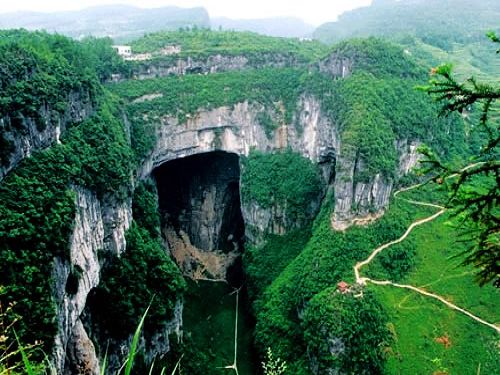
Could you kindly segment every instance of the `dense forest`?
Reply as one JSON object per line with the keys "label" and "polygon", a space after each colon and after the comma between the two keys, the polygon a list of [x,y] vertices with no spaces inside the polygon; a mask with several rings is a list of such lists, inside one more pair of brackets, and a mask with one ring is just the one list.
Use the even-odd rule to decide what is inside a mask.
{"label": "dense forest", "polygon": [[[82,325],[103,372],[121,367],[127,373],[163,373],[160,368],[192,374],[221,374],[217,366],[238,341],[237,328],[245,350],[233,364],[242,373],[286,374],[324,374],[475,373],[479,367],[485,373],[495,373],[500,366],[497,350],[499,291],[490,284],[480,288],[473,280],[477,270],[460,262],[468,243],[455,241],[461,232],[459,224],[469,219],[447,213],[448,193],[443,179],[420,188],[424,171],[406,171],[402,166],[407,157],[405,145],[416,145],[449,166],[464,166],[484,146],[486,138],[479,125],[481,109],[473,104],[442,117],[440,104],[420,88],[428,82],[430,67],[444,56],[456,58],[459,47],[471,53],[458,76],[477,72],[489,82],[499,81],[494,44],[486,46],[483,27],[494,27],[500,10],[495,2],[449,4],[431,0],[423,8],[422,1],[376,1],[372,6],[343,14],[336,23],[323,25],[314,33],[318,41],[269,37],[250,32],[216,31],[198,27],[149,33],[131,42],[133,54],[152,54],[147,63],[124,60],[112,47],[113,39],[89,37],[76,41],[61,35],[21,30],[0,31],[0,167],[6,171],[0,182],[0,373],[47,373],[60,370],[57,354],[64,331],[61,315],[74,313],[66,306],[78,303],[84,286],[90,285],[76,318]],[[179,150],[178,160],[200,153],[231,152],[239,140],[258,139],[238,154],[238,209],[250,218],[270,216],[271,227],[246,224],[248,240],[229,274],[238,268],[240,284],[233,291],[230,278],[212,286],[188,277],[169,247],[168,214],[161,210],[158,183],[152,171],[170,150],[165,133],[188,143],[192,131],[198,143]],[[250,63],[241,68],[136,79],[142,64],[166,66],[216,55],[245,58]],[[391,282],[363,284],[354,269],[378,247],[401,237],[410,226],[442,211],[437,216],[379,254],[364,268],[362,277]],[[342,230],[333,230],[343,184],[350,186],[352,222],[368,221]],[[390,288],[392,284],[417,286],[482,317],[485,325],[407,288]],[[95,243],[96,280],[79,263],[74,243]],[[333,144],[318,144],[328,157],[314,157],[306,146],[325,136]],[[183,340],[170,327],[178,317],[180,304],[184,306]],[[90,234],[77,234],[87,215],[94,221]],[[119,241],[120,225],[112,221],[112,215],[130,218]],[[388,203],[380,208],[373,198],[386,189]],[[493,102],[489,120],[498,133],[497,108]],[[70,341],[67,336],[62,356],[71,365]],[[29,137],[42,138],[55,135],[44,143],[30,145]],[[178,53],[165,55],[162,48],[179,45]],[[228,118],[250,123],[247,128],[228,122]],[[498,144],[491,146],[490,159],[496,160]],[[178,184],[176,176],[167,176],[168,184]],[[113,244],[122,242],[124,248],[113,251]],[[156,349],[166,340],[168,350]],[[239,310],[245,321],[238,326]],[[204,117],[214,122],[199,125]]]}

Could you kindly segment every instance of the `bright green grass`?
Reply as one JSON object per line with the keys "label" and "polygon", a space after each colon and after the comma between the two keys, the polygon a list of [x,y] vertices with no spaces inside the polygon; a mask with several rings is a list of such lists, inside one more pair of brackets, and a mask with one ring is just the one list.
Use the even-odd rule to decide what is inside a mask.
{"label": "bright green grass", "polygon": [[[484,326],[468,317],[445,306],[438,301],[419,295],[414,292],[389,286],[373,286],[369,287],[374,290],[388,310],[396,335],[396,342],[387,363],[387,374],[432,374],[438,371],[451,374],[476,374],[480,363],[481,369],[480,374],[498,374],[500,369],[499,336],[491,328]],[[449,223],[450,218],[445,215],[414,230],[411,235],[417,245],[416,267],[401,283],[422,287],[446,298],[457,305],[490,322],[500,323],[500,292],[491,286],[480,287],[474,282],[473,271],[470,267],[459,267],[460,260],[452,257],[462,251],[466,245],[458,241],[458,230]],[[441,344],[435,342],[436,338],[447,334],[452,345],[447,349]]]}
{"label": "bright green grass", "polygon": [[454,73],[459,80],[463,80],[473,76],[481,81],[494,82],[499,83],[500,79],[498,75],[500,71],[500,60],[492,53],[488,63],[480,62],[474,55],[479,49],[483,48],[480,43],[465,45],[455,44],[452,51],[448,52],[437,47],[418,41],[417,42],[417,47],[430,54],[438,61],[443,62],[451,62],[454,67]]}

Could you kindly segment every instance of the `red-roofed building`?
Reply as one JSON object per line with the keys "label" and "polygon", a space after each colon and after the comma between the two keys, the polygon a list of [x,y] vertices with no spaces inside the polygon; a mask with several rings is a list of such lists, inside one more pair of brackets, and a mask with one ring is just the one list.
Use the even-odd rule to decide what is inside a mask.
{"label": "red-roofed building", "polygon": [[337,289],[340,293],[344,294],[350,291],[350,285],[344,281],[340,281],[337,285]]}

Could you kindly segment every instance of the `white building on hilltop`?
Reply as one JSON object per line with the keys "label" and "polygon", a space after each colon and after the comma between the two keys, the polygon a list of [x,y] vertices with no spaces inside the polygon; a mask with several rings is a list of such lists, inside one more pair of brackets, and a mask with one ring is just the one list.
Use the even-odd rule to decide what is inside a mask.
{"label": "white building on hilltop", "polygon": [[130,46],[122,45],[116,45],[112,46],[117,52],[119,55],[124,57],[133,55],[132,54],[131,48]]}

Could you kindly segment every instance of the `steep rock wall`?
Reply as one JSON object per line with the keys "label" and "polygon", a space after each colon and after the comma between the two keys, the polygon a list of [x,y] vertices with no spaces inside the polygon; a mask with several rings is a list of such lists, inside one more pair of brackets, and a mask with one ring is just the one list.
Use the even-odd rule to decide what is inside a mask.
{"label": "steep rock wall", "polygon": [[[335,166],[335,153],[339,143],[335,126],[322,114],[319,102],[311,96],[303,96],[299,102],[300,114],[294,118],[293,125],[280,123],[271,134],[266,134],[266,129],[258,122],[258,114],[268,110],[261,105],[245,102],[236,104],[232,107],[222,107],[211,110],[202,110],[182,124],[174,117],[164,115],[157,127],[157,141],[155,147],[139,172],[141,179],[149,176],[153,170],[168,161],[198,154],[216,151],[223,151],[247,157],[252,149],[266,152],[289,148],[323,166],[325,190],[329,182]],[[283,234],[286,230],[304,223],[293,223],[286,219],[283,207],[263,208],[254,203],[243,203],[242,210],[247,236],[251,242],[260,242],[264,233]],[[311,220],[319,208],[322,196],[316,202],[312,202]],[[270,113],[273,117],[278,118],[278,114]],[[252,228],[258,228],[258,230],[247,230]]]}
{"label": "steep rock wall", "polygon": [[[389,203],[394,184],[394,178],[389,178],[378,173],[366,179],[361,180],[357,177],[362,175],[365,168],[363,160],[357,158],[350,155],[344,155],[340,154],[337,163],[336,179],[334,184],[335,194],[335,208],[332,218],[332,227],[337,230],[344,230],[354,224],[366,224],[380,217]],[[394,146],[398,152],[399,160],[398,169],[395,173],[396,178],[406,175],[413,168],[418,165],[421,156],[417,151],[419,141],[401,140],[396,140]]]}
{"label": "steep rock wall", "polygon": [[67,102],[67,106],[64,112],[58,112],[47,106],[42,107],[36,112],[40,115],[38,120],[31,117],[26,117],[21,114],[15,117],[7,116],[0,119],[0,135],[5,143],[0,160],[0,181],[4,178],[6,174],[18,165],[20,161],[29,156],[36,151],[48,147],[54,143],[59,141],[59,137],[63,134],[68,124],[75,123],[82,121],[92,114],[94,110],[89,93],[85,92],[73,92],[68,95]]}
{"label": "steep rock wall", "polygon": [[[379,174],[360,180],[365,168],[362,160],[344,152],[341,146],[341,139],[337,127],[322,111],[319,101],[311,96],[302,96],[298,104],[299,111],[292,121],[293,125],[282,124],[274,130],[270,136],[266,134],[266,130],[257,120],[258,114],[267,110],[262,105],[245,102],[239,103],[232,107],[222,107],[211,110],[202,110],[182,124],[174,117],[164,116],[157,128],[157,141],[153,151],[140,170],[139,175],[144,178],[164,162],[197,154],[220,150],[246,156],[254,149],[264,152],[290,148],[317,163],[322,168],[325,187],[332,183],[335,193],[335,208],[332,217],[332,225],[334,229],[343,230],[355,223],[364,223],[377,219],[388,205],[395,178],[389,178]],[[260,243],[264,233],[283,234],[293,225],[286,222],[286,216],[282,207],[263,209],[256,203],[244,203],[242,208],[248,239],[254,243]],[[417,141],[403,139],[394,141],[399,157],[399,168],[394,174],[398,177],[408,173],[418,162]],[[319,206],[319,202],[312,202],[311,212],[315,213]]]}
{"label": "steep rock wall", "polygon": [[96,373],[98,366],[95,354],[88,351],[93,347],[81,323],[80,317],[85,307],[88,293],[99,284],[101,268],[98,257],[98,251],[111,251],[119,255],[126,248],[125,233],[131,222],[131,201],[118,202],[110,198],[103,202],[99,201],[95,195],[86,189],[75,187],[76,198],[75,202],[76,210],[73,233],[70,243],[70,252],[69,261],[58,258],[54,261],[53,275],[55,282],[55,297],[57,308],[57,332],[52,359],[58,373],[62,373],[66,363],[66,353],[70,342],[71,357],[78,363],[84,363]]}
{"label": "steep rock wall", "polygon": [[[148,79],[162,77],[171,75],[198,74],[204,74],[249,69],[266,68],[271,67],[276,68],[305,66],[301,64],[295,56],[286,54],[276,54],[265,54],[258,59],[253,59],[243,55],[228,55],[218,54],[205,57],[192,57],[164,60],[147,60],[136,64],[133,73],[134,78],[139,79]],[[119,80],[122,78],[115,77]]]}

